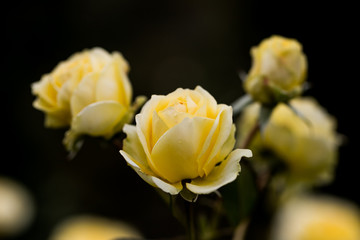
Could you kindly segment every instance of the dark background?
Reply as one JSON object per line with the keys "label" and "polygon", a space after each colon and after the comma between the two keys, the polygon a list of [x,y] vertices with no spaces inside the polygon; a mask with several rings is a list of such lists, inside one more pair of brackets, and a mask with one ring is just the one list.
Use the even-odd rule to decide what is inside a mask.
{"label": "dark background", "polygon": [[2,156],[0,162],[0,175],[10,177],[25,185],[32,194],[36,205],[36,217],[29,229],[16,239],[45,240],[58,222],[69,215],[85,213],[97,214],[123,220],[135,225],[149,238],[165,237],[182,234],[182,229],[154,190],[144,182],[127,166],[115,147],[93,140],[87,141],[84,147],[73,161],[66,161],[66,153],[61,142],[65,131],[43,128],[44,114],[34,109],[30,85],[52,70],[58,62],[66,59],[72,54],[87,48],[98,46],[110,51],[120,51],[129,62],[131,67],[130,75],[135,95],[167,94],[179,87],[190,88],[200,85],[207,90],[221,103],[230,104],[243,93],[238,71],[248,71],[251,63],[249,50],[264,38],[277,34],[297,39],[302,43],[304,51],[308,58],[309,69],[308,80],[313,88],[304,94],[314,96],[338,121],[338,131],[348,139],[341,148],[335,182],[319,190],[359,204],[358,185],[358,142],[358,59],[354,59],[357,43],[354,8],[345,1],[315,5],[306,1],[264,1],[236,0],[223,1],[191,0],[177,1],[83,0],[38,1],[8,1],[6,7],[2,6],[5,26],[2,37],[5,54],[1,88],[2,106]]}

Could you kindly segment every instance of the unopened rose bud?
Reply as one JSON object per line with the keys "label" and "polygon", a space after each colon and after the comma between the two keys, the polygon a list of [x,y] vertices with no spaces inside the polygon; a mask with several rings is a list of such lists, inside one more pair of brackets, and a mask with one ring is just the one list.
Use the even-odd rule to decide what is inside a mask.
{"label": "unopened rose bud", "polygon": [[266,105],[273,105],[278,102],[283,102],[301,94],[303,90],[303,84],[306,78],[307,72],[307,62],[306,55],[303,53],[302,46],[297,40],[275,35],[265,39],[257,46],[251,49],[252,65],[248,75],[244,83],[245,90],[252,96],[254,100],[258,101]]}

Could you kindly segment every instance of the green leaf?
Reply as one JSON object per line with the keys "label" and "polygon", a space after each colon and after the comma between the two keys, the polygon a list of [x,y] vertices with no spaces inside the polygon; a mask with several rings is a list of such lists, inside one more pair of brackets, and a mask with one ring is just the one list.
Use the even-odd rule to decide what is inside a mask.
{"label": "green leaf", "polygon": [[256,201],[258,195],[254,176],[250,167],[251,166],[243,163],[242,169],[237,179],[233,182],[225,186],[221,189],[221,193],[223,197],[224,204],[224,208],[227,216],[230,222],[233,226],[237,226],[241,221],[248,218],[251,214]]}

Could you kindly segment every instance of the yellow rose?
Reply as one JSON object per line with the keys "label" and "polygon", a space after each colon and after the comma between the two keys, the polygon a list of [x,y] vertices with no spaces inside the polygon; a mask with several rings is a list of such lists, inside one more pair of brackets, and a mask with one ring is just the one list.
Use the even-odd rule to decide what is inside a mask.
{"label": "yellow rose", "polygon": [[358,207],[351,203],[337,198],[326,196],[309,195],[307,196],[301,196],[291,199],[279,208],[274,221],[271,232],[271,240],[356,240],[360,239],[360,213]]}
{"label": "yellow rose", "polygon": [[[261,152],[265,149],[269,150],[281,159],[288,167],[292,175],[302,179],[311,181],[327,182],[332,179],[337,159],[337,155],[339,143],[339,135],[336,131],[336,119],[328,113],[318,103],[314,98],[309,97],[293,98],[290,103],[294,109],[299,113],[297,114],[287,105],[282,103],[278,104],[273,111],[268,123],[263,131],[262,137],[259,133],[253,140],[250,146],[255,152],[258,152],[257,156],[261,157]],[[238,123],[239,133],[237,140],[239,144],[243,143],[251,127],[256,123],[259,113],[260,106],[257,102],[246,108]]]}
{"label": "yellow rose", "polygon": [[306,78],[307,72],[307,60],[305,55],[302,50],[302,46],[297,40],[275,35],[265,39],[257,46],[251,49],[252,62],[252,66],[244,83],[244,88],[255,100],[265,104],[273,104],[277,102],[286,101],[301,94],[303,89],[303,84]]}
{"label": "yellow rose", "polygon": [[123,131],[127,134],[123,148],[120,152],[130,166],[147,182],[153,186],[173,195],[178,194],[185,187],[193,193],[200,194],[209,193],[234,180],[240,171],[239,161],[242,156],[252,157],[251,151],[246,149],[237,149],[232,152],[235,142],[235,127],[232,121],[232,107],[222,104],[217,104],[216,100],[204,89],[199,86],[193,90],[180,88],[166,96],[160,95],[153,95],[149,101],[145,104],[140,113],[136,115],[136,126],[126,124]]}
{"label": "yellow rose", "polygon": [[34,107],[46,113],[45,126],[50,127],[62,127],[71,125],[71,129],[66,134],[64,142],[68,150],[71,150],[76,140],[79,136],[84,134],[109,138],[119,131],[120,131],[124,123],[129,121],[135,109],[131,107],[132,92],[132,88],[127,76],[129,70],[129,66],[127,62],[120,53],[114,52],[110,54],[99,47],[73,54],[69,59],[58,64],[52,72],[43,76],[40,81],[32,84],[32,91],[37,97],[33,104]]}
{"label": "yellow rose", "polygon": [[48,240],[112,240],[124,238],[129,239],[143,239],[142,236],[137,229],[127,223],[121,221],[109,219],[104,217],[92,215],[77,215],[64,220],[57,225],[51,234]]}

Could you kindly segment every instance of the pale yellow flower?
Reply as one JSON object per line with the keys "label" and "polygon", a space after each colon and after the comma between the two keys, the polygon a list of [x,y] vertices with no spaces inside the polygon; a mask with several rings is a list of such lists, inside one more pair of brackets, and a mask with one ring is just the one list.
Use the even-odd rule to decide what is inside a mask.
{"label": "pale yellow flower", "polygon": [[12,237],[16,235],[20,234],[29,227],[34,217],[35,208],[33,201],[32,196],[28,190],[21,184],[14,180],[6,177],[0,177],[0,240],[3,237]]}
{"label": "pale yellow flower", "polygon": [[234,180],[240,171],[240,166],[239,162],[242,156],[251,157],[251,151],[246,149],[237,149],[232,152],[235,142],[235,127],[232,121],[232,107],[222,104],[217,104],[216,100],[204,89],[199,86],[193,90],[179,88],[175,91],[165,96],[161,95],[153,95],[149,101],[145,104],[140,113],[136,115],[136,126],[125,124],[124,131],[127,135],[121,153],[129,165],[147,182],[153,186],[157,187],[170,194],[178,194],[185,187],[192,192],[198,194],[204,194],[209,193]]}
{"label": "pale yellow flower", "polygon": [[98,136],[109,138],[121,130],[124,123],[129,122],[135,110],[131,105],[132,95],[132,87],[127,75],[129,68],[128,63],[119,52],[108,53],[102,48],[97,47],[92,49],[73,54],[67,61],[60,62],[52,72],[43,76],[40,81],[32,84],[32,88],[33,94],[37,97],[32,105],[45,113],[45,126],[50,127],[65,127],[70,125],[70,129],[66,134],[64,142],[68,150],[71,150],[75,142],[79,136],[84,135]]}
{"label": "pale yellow flower", "polygon": [[290,200],[280,207],[275,217],[271,232],[271,240],[356,240],[360,239],[360,214],[358,206],[344,200],[327,196],[305,195],[290,199]]}
{"label": "pale yellow flower", "polygon": [[[264,150],[269,150],[284,162],[290,171],[293,177],[312,182],[326,183],[332,180],[338,156],[338,149],[340,142],[339,134],[336,131],[336,119],[325,110],[314,98],[309,97],[293,98],[290,103],[298,114],[293,111],[288,105],[281,103],[276,106],[272,113],[267,125],[263,130],[262,135],[258,134],[251,143],[250,148],[255,152],[257,152],[255,160],[261,158],[261,152]],[[239,132],[237,140],[239,145],[244,142],[247,135],[258,119],[260,106],[257,102],[246,108],[238,123]]]}
{"label": "pale yellow flower", "polygon": [[303,90],[303,84],[306,78],[307,72],[307,59],[302,50],[302,46],[297,40],[276,35],[270,37],[265,39],[257,46],[251,49],[252,65],[248,75],[244,83],[244,88],[255,100],[265,104],[273,104],[280,101],[286,101],[301,94]]}
{"label": "pale yellow flower", "polygon": [[58,224],[50,235],[49,240],[112,240],[124,238],[139,239],[143,239],[142,234],[135,228],[131,225],[125,222],[117,220],[109,219],[104,217],[92,215],[79,215],[77,216],[69,217]]}

